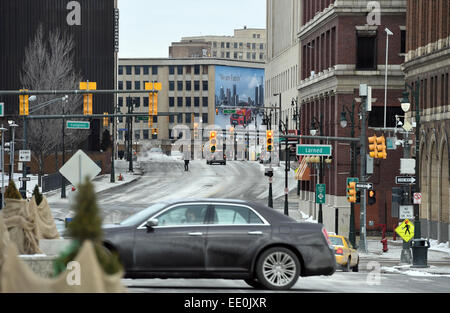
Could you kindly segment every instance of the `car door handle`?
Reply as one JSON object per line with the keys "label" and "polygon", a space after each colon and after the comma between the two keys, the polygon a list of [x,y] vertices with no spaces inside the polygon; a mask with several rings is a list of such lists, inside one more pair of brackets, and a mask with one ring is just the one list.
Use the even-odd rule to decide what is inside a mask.
{"label": "car door handle", "polygon": [[204,234],[201,232],[193,232],[189,233],[189,236],[201,236]]}
{"label": "car door handle", "polygon": [[263,235],[263,232],[261,231],[251,231],[247,233],[250,235]]}

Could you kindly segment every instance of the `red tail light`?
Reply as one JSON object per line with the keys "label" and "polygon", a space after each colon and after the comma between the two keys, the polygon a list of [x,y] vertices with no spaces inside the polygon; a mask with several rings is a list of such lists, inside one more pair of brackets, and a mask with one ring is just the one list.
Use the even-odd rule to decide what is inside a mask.
{"label": "red tail light", "polygon": [[322,229],[322,232],[329,246],[330,244],[331,246],[331,241],[330,241],[327,230],[326,230],[324,226]]}
{"label": "red tail light", "polygon": [[343,249],[341,248],[339,248],[335,250],[335,254],[339,255],[343,255]]}

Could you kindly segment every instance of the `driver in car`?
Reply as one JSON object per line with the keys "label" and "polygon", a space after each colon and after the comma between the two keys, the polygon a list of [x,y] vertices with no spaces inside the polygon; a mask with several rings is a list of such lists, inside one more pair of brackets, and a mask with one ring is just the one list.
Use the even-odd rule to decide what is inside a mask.
{"label": "driver in car", "polygon": [[185,215],[186,217],[186,223],[189,224],[195,224],[200,223],[202,222],[200,217],[199,217],[197,213],[198,213],[197,210],[196,210],[192,208],[188,208],[186,211]]}

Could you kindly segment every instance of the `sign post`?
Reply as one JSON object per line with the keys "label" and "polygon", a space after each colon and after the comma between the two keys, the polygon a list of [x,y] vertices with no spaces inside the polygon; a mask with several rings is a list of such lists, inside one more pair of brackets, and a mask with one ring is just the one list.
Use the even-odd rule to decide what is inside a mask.
{"label": "sign post", "polygon": [[316,184],[316,203],[319,204],[325,204],[326,196],[326,184]]}

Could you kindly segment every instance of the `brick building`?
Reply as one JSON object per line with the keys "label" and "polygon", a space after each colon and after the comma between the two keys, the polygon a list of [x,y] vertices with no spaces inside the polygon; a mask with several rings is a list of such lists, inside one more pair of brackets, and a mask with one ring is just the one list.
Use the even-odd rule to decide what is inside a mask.
{"label": "brick building", "polygon": [[[450,0],[407,0],[407,30],[406,45],[407,53],[404,65],[404,72],[407,83],[414,88],[419,84],[419,103],[421,119],[420,127],[420,180],[422,196],[422,201],[419,212],[421,222],[422,237],[437,239],[442,242],[448,241],[450,236],[450,209],[449,158],[450,146],[449,142],[450,130],[449,74],[450,70]],[[415,108],[414,97],[411,96],[411,107],[413,121],[415,116]],[[410,96],[412,91],[408,89]]]}
{"label": "brick building", "polygon": [[[300,81],[298,85],[298,101],[301,106],[301,134],[310,135],[311,121],[321,122],[324,136],[350,137],[350,120],[346,129],[340,126],[341,114],[345,107],[350,110],[355,100],[355,136],[360,137],[360,123],[358,112],[359,84],[364,83],[372,87],[372,110],[368,116],[367,136],[375,135],[389,137],[394,136],[396,123],[395,114],[402,115],[399,99],[404,88],[404,76],[401,65],[404,61],[405,46],[406,10],[406,1],[377,1],[380,5],[380,19],[376,20],[376,10],[367,6],[367,1],[330,1],[303,0],[301,4],[302,16],[301,21],[302,25],[298,34],[300,42]],[[349,144],[342,142],[329,142],[333,147],[333,159],[330,166],[324,166],[324,182],[326,186],[326,203],[323,207],[323,221],[329,231],[336,231],[347,236],[349,230],[350,206],[346,198],[346,178],[350,176],[350,167],[351,157]],[[399,174],[401,150],[388,150],[388,160],[374,160],[374,172],[367,181],[373,182],[377,193],[376,204],[367,206],[367,219],[368,233],[379,231],[379,224],[386,224],[390,232],[397,220],[392,218],[391,205],[391,190],[395,183],[395,176]],[[311,175],[301,182],[300,208],[306,213],[317,217],[317,206],[315,202],[315,189],[318,173],[312,170]],[[394,34],[389,39],[388,62],[388,84],[386,102],[387,111],[386,126],[384,129],[386,40],[386,27]],[[359,230],[359,206],[355,206],[356,230]],[[304,140],[304,143],[318,144],[319,141]]]}

